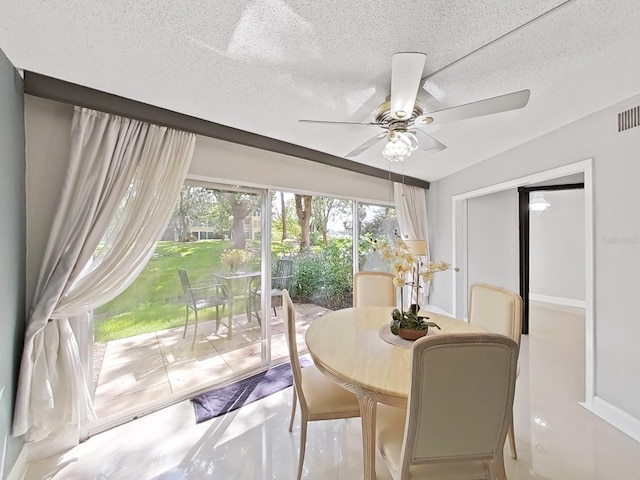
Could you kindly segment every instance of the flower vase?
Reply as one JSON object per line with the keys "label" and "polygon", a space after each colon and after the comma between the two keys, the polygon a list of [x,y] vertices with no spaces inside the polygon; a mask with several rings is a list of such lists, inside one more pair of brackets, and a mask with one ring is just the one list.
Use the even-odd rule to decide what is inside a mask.
{"label": "flower vase", "polygon": [[400,328],[398,334],[401,338],[413,341],[426,335],[428,331],[428,328],[424,329],[417,330],[413,329]]}

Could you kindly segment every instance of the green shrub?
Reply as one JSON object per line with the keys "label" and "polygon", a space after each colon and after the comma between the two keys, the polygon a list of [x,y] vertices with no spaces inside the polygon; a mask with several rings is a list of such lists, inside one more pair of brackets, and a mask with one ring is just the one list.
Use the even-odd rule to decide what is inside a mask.
{"label": "green shrub", "polygon": [[345,308],[352,305],[352,240],[347,238],[332,239],[325,248],[317,252],[297,255],[294,261],[294,285],[292,295],[295,301],[303,303],[312,303],[326,308],[335,309]]}

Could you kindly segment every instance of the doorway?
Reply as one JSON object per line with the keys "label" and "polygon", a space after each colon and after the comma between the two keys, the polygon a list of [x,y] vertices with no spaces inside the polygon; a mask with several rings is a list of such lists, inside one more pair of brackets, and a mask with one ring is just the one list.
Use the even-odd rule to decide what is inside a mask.
{"label": "doorway", "polygon": [[[553,203],[549,201],[543,196],[544,192],[569,192],[579,190],[584,190],[584,182],[579,183],[568,183],[549,185],[524,186],[518,188],[519,242],[519,287],[523,303],[522,334],[529,334],[529,306],[531,283],[531,264],[530,259],[531,247],[531,226],[532,220],[540,220],[534,216],[542,216]],[[555,227],[557,232],[547,232],[551,235],[557,235],[560,228],[565,233],[571,233],[568,223],[571,217],[557,220]],[[561,264],[561,258],[556,258],[559,269],[556,274],[563,276],[568,272],[566,266]],[[535,284],[537,288],[542,288],[541,281]],[[547,281],[554,281],[554,277],[547,277]],[[534,218],[530,217],[533,210]],[[573,271],[573,265],[568,265]],[[553,245],[554,241],[546,245]],[[548,226],[553,230],[554,226]]]}
{"label": "doorway", "polygon": [[462,275],[453,276],[452,283],[452,314],[457,317],[464,317],[467,310],[467,303],[468,293],[466,273],[464,267],[467,263],[468,249],[466,236],[467,232],[467,201],[472,198],[483,196],[488,194],[531,185],[575,174],[582,174],[584,179],[584,238],[585,254],[584,291],[585,299],[584,303],[585,311],[585,406],[591,409],[595,393],[595,360],[594,356],[595,346],[594,301],[594,243],[593,200],[593,159],[587,159],[570,164],[459,194],[452,197],[452,259],[455,264],[463,266]]}

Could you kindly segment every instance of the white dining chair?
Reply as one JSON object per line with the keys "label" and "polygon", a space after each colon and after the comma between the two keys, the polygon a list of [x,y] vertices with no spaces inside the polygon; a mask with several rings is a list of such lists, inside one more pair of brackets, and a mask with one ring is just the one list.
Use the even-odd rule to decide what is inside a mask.
{"label": "white dining chair", "polygon": [[503,448],[510,420],[514,397],[518,352],[518,346],[511,338],[498,334],[463,333],[425,337],[415,342],[411,351],[411,380],[406,409],[379,404],[377,410],[376,430],[377,446],[394,480],[423,479],[437,480],[506,479],[503,457]]}
{"label": "white dining chair", "polygon": [[297,345],[295,322],[295,311],[293,303],[286,288],[282,294],[282,300],[286,339],[288,347],[293,379],[293,397],[289,431],[292,432],[297,403],[299,402],[301,414],[301,424],[300,445],[297,478],[301,478],[306,446],[307,421],[351,418],[360,416],[360,409],[356,396],[328,378],[314,366],[309,366],[301,369]]}
{"label": "white dining chair", "polygon": [[394,274],[388,272],[366,271],[362,271],[354,274],[353,279],[353,307],[374,306],[389,306],[393,307],[397,306],[396,288],[393,283]]}
{"label": "white dining chair", "polygon": [[[519,346],[521,340],[522,318],[522,300],[519,294],[508,289],[484,283],[473,283],[470,288],[470,294],[468,310],[468,316],[469,322],[482,327],[490,332],[502,334],[511,337]],[[509,429],[508,435],[512,459],[517,459],[517,453],[514,428],[512,419]]]}

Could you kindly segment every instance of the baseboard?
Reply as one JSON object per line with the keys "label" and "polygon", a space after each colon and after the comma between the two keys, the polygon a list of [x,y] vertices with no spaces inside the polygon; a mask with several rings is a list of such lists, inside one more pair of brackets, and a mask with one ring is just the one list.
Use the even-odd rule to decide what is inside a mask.
{"label": "baseboard", "polygon": [[590,402],[580,403],[583,407],[637,441],[640,442],[640,420],[595,395]]}
{"label": "baseboard", "polygon": [[21,450],[9,474],[6,478],[6,480],[24,480],[26,477],[26,473],[29,453],[27,444],[25,444]]}
{"label": "baseboard", "polygon": [[586,302],[583,300],[579,300],[561,297],[550,296],[546,295],[530,293],[529,296],[529,300],[538,302],[571,307],[579,308],[583,309],[586,308]]}

